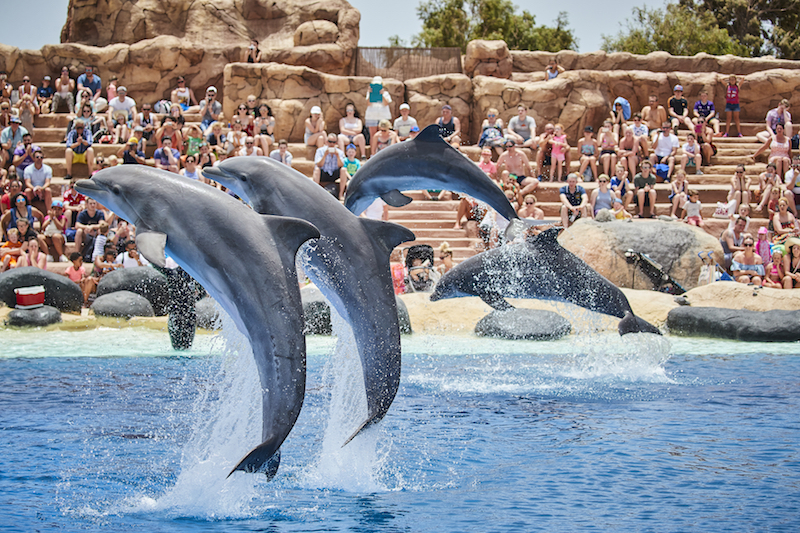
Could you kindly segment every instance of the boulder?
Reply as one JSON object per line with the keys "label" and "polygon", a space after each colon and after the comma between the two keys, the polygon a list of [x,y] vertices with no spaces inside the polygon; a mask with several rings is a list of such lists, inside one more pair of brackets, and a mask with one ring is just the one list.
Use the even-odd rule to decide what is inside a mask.
{"label": "boulder", "polygon": [[572,328],[569,320],[553,312],[540,310],[515,308],[505,311],[494,311],[480,320],[475,328],[475,333],[480,336],[496,337],[513,340],[554,340],[569,334]]}
{"label": "boulder", "polygon": [[294,42],[295,46],[306,46],[320,44],[335,43],[338,37],[338,29],[335,23],[325,20],[315,20],[302,23],[295,31],[294,36]]}
{"label": "boulder", "polygon": [[400,298],[396,296],[398,315],[399,326],[401,334],[409,334],[413,333],[411,325],[410,315],[407,307],[404,301]]}
{"label": "boulder", "polygon": [[154,311],[152,306],[148,300],[139,294],[125,290],[105,294],[97,297],[91,307],[96,316],[124,318],[129,318],[137,316],[150,317],[154,316]]}
{"label": "boulder", "polygon": [[507,44],[501,40],[473,40],[468,43],[464,63],[464,72],[469,76],[480,75],[491,76],[501,78],[510,78],[513,68],[512,62]]}
{"label": "boulder", "polygon": [[719,307],[757,311],[780,310],[800,310],[800,290],[788,290],[768,288],[763,288],[756,290],[751,286],[730,281],[721,281],[697,287],[683,294],[692,307]]}
{"label": "boulder", "polygon": [[689,307],[683,306],[671,310],[668,315],[667,326],[671,334],[683,336],[696,336],[755,342],[795,342],[800,340],[800,311],[786,311],[776,310],[759,312],[740,309],[728,309],[712,307]]}
{"label": "boulder", "polygon": [[33,309],[15,309],[9,312],[8,316],[5,322],[6,325],[14,327],[42,327],[57,323],[62,321],[61,314],[58,309],[46,305],[41,307]]}
{"label": "boulder", "polygon": [[166,277],[151,267],[147,266],[133,267],[114,270],[102,278],[97,288],[97,297],[120,291],[131,291],[144,297],[149,301],[156,316],[163,316],[169,313],[169,291]]}
{"label": "boulder", "polygon": [[221,319],[217,303],[211,297],[207,297],[200,300],[196,303],[197,323],[197,327],[209,330],[217,330],[221,328]]}
{"label": "boulder", "polygon": [[558,237],[561,245],[585,261],[590,266],[619,287],[649,290],[654,286],[640,269],[626,261],[625,252],[629,249],[646,254],[662,266],[664,270],[687,290],[696,287],[702,263],[697,254],[702,251],[713,251],[718,262],[722,261],[722,250],[718,241],[699,228],[678,222],[667,222],[656,220],[645,220],[632,224],[619,221],[600,223],[591,220],[581,219]]}
{"label": "boulder", "polygon": [[22,267],[9,270],[0,275],[0,301],[13,308],[16,304],[16,296],[13,289],[24,287],[42,285],[45,289],[45,305],[51,306],[65,312],[80,312],[83,302],[83,296],[79,286],[68,278],[51,272],[34,267]]}
{"label": "boulder", "polygon": [[304,329],[304,334],[321,335],[332,335],[331,309],[328,302],[318,288],[314,286],[307,286],[300,291],[304,315],[305,324]]}

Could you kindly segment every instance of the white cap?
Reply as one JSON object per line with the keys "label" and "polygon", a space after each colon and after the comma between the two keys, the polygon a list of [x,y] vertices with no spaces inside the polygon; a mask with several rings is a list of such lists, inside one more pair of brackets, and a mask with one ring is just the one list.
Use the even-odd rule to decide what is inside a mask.
{"label": "white cap", "polygon": [[408,103],[404,103],[400,105],[399,109],[401,110],[405,109],[410,110],[410,107]]}
{"label": "white cap", "polygon": [[311,114],[322,114],[321,109],[319,106],[313,106],[310,111]]}
{"label": "white cap", "polygon": [[380,76],[374,76],[371,83],[374,84],[382,84],[382,77]]}
{"label": "white cap", "polygon": [[212,92],[217,93],[217,90],[215,86],[209,86],[206,92]]}

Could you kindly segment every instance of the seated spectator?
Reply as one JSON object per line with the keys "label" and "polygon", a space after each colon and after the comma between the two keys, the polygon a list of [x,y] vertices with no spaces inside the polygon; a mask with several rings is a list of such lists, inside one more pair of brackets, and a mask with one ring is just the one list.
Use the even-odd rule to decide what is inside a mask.
{"label": "seated spectator", "polygon": [[241,122],[243,129],[247,136],[253,136],[253,126],[254,116],[250,114],[246,104],[242,103],[237,106],[237,108],[232,118],[232,121],[238,120]]}
{"label": "seated spectator", "polygon": [[310,111],[310,117],[305,120],[305,126],[304,141],[307,146],[322,148],[324,147],[327,136],[325,129],[325,122],[321,115],[322,113],[321,108],[317,106],[313,106]]}
{"label": "seated spectator", "polygon": [[[327,147],[321,147],[316,150],[314,161],[315,165],[313,170],[312,179],[332,194],[338,199],[341,199],[344,195],[349,177],[344,166],[345,154],[340,150],[336,146],[338,140],[336,134],[330,133],[327,138]],[[338,178],[339,184],[335,184]]]}
{"label": "seated spectator", "polygon": [[[540,147],[537,152],[536,169],[539,175],[538,179],[542,181],[546,180],[545,167],[552,167],[552,149],[553,147],[551,141],[554,134],[554,128],[553,124],[547,123],[544,130],[535,143]],[[569,168],[569,163],[567,163],[567,168]]]}
{"label": "seated spectator", "polygon": [[162,140],[168,137],[171,141],[171,147],[176,149],[183,147],[184,141],[182,134],[179,127],[172,116],[166,116],[163,121],[161,127],[156,132],[157,149],[163,146]]}
{"label": "seated spectator", "polygon": [[93,141],[92,136],[90,131],[86,130],[84,122],[79,119],[75,121],[75,128],[67,135],[67,147],[65,151],[66,179],[71,179],[73,163],[82,163],[87,165],[89,174],[93,174],[94,151],[92,147]]}
{"label": "seated spectator", "polygon": [[[793,156],[790,169],[783,175],[783,180],[788,190],[784,193],[790,201],[789,204],[793,213],[797,216],[796,205],[800,199],[800,156]],[[779,174],[775,183],[781,184],[780,175]]]}
{"label": "seated spectator", "polygon": [[15,177],[7,180],[7,192],[0,197],[0,215],[4,214],[8,210],[12,207],[12,201],[16,196],[24,191],[22,182],[17,178]]}
{"label": "seated spectator", "polygon": [[399,108],[400,114],[401,116],[395,119],[393,124],[393,128],[401,142],[410,138],[411,130],[414,127],[419,127],[416,119],[410,116],[410,107],[408,103],[402,103]]}
{"label": "seated spectator", "polygon": [[346,145],[353,144],[360,150],[362,160],[366,160],[366,141],[362,131],[364,126],[361,120],[356,114],[356,109],[354,103],[347,103],[345,110],[345,116],[340,119],[339,124],[338,146],[340,150],[344,151]]}
{"label": "seated spectator", "polygon": [[[719,242],[723,249],[726,269],[729,270],[733,256],[736,253],[744,250],[742,244],[744,239],[747,234],[744,231],[746,222],[743,218],[736,221],[733,229],[728,229],[724,230],[720,237]],[[687,208],[687,215],[689,211]]]}
{"label": "seated spectator", "polygon": [[147,266],[151,264],[143,257],[138,253],[135,239],[132,238],[125,241],[124,246],[125,251],[117,255],[113,262],[120,265],[124,268],[129,268],[139,266]]}
{"label": "seated spectator", "polygon": [[537,178],[530,176],[530,163],[524,152],[516,149],[516,143],[510,139],[505,142],[506,150],[498,159],[496,172],[500,172],[502,182],[506,183],[513,180],[519,185],[520,189],[517,197],[523,197],[528,194],[532,194],[536,190],[540,183]]}
{"label": "seated spectator", "polygon": [[768,264],[771,260],[771,247],[768,235],[768,229],[765,227],[760,227],[757,233],[758,239],[756,242],[755,249],[756,253],[761,256],[764,264]]}
{"label": "seated spectator", "polygon": [[566,71],[562,66],[559,65],[555,57],[550,59],[544,73],[544,81],[548,81],[556,78],[560,74]]}
{"label": "seated spectator", "polygon": [[116,247],[112,244],[108,244],[104,249],[102,253],[96,256],[93,260],[94,271],[94,276],[97,284],[107,274],[119,268],[123,268],[123,266],[114,262],[117,255]]}
{"label": "seated spectator", "polygon": [[521,218],[525,218],[537,220],[544,220],[544,212],[536,206],[537,198],[532,194],[527,194],[523,199],[523,201],[517,211],[518,216]]}
{"label": "seated spectator", "polygon": [[619,198],[615,198],[613,207],[612,212],[616,220],[624,221],[628,220],[632,218],[632,216],[623,205],[623,201]]}
{"label": "seated spectator", "polygon": [[497,170],[497,165],[491,160],[492,156],[491,150],[487,147],[482,149],[480,158],[478,164],[479,168],[486,174],[494,181],[498,181]]}
{"label": "seated spectator", "polygon": [[[33,230],[34,224],[38,221],[41,227],[44,222],[44,216],[41,211],[29,204],[25,195],[20,193],[12,198],[13,207],[5,211],[0,219],[0,227],[2,227],[3,233],[6,237],[9,228],[17,227],[19,230],[20,226],[16,223],[20,220],[25,220],[27,225],[24,230],[20,229],[21,240],[26,241],[31,235],[27,234],[29,229],[34,239],[39,237]],[[43,238],[39,242],[46,250],[46,244]]]}
{"label": "seated spectator", "polygon": [[206,135],[210,133],[208,130],[213,123],[219,120],[222,114],[222,105],[216,100],[217,94],[217,89],[213,86],[209,86],[206,91],[206,98],[200,102],[199,114],[202,116],[201,127]]}
{"label": "seated spectator", "polygon": [[11,123],[12,111],[9,102],[2,102],[0,105],[0,128],[7,128]]}
{"label": "seated spectator", "polygon": [[614,101],[612,107],[609,120],[611,124],[611,129],[616,139],[620,139],[628,128],[627,121],[630,119],[631,115],[630,103],[625,99],[621,97],[617,97]]}
{"label": "seated spectator", "polygon": [[20,238],[19,230],[15,227],[8,229],[8,239],[3,242],[2,246],[0,246],[0,273],[12,268],[15,268],[19,257],[23,252],[23,243]]}
{"label": "seated spectator", "polygon": [[174,173],[178,173],[179,169],[180,154],[177,149],[172,148],[172,139],[169,137],[163,137],[161,140],[161,147],[156,150],[154,154],[155,166],[160,169],[169,171]]}
{"label": "seated spectator", "polygon": [[233,122],[231,131],[228,131],[226,147],[227,155],[231,157],[237,156],[245,146],[245,142],[247,135],[243,128],[242,122],[236,117]]}
{"label": "seated spectator", "polygon": [[742,203],[750,204],[750,198],[751,178],[745,174],[746,171],[744,165],[741,164],[736,166],[735,174],[731,179],[731,188],[727,197],[728,202],[735,200],[737,206]]}
{"label": "seated spectator", "polygon": [[13,87],[8,81],[7,73],[3,72],[0,75],[0,102],[6,102],[10,103]]}
{"label": "seated spectator", "polygon": [[132,122],[137,113],[136,106],[136,102],[131,98],[127,96],[127,88],[121,85],[117,90],[117,96],[108,103],[108,122],[112,127],[114,131],[114,143],[120,144],[121,140],[129,138],[129,130],[132,126]]}
{"label": "seated spectator", "polygon": [[[247,96],[245,104],[246,104],[249,114],[255,118],[259,115],[258,108],[259,106],[255,95],[251,94]],[[271,108],[270,110],[269,116],[271,116]],[[264,102],[261,104],[266,105],[266,103]]]}
{"label": "seated spectator", "polygon": [[783,255],[777,247],[772,254],[771,259],[765,268],[765,275],[762,281],[762,287],[765,287],[777,289],[783,289],[786,276],[783,263]]}
{"label": "seated spectator", "polygon": [[739,205],[738,213],[729,215],[729,219],[728,230],[734,227],[736,221],[743,218],[746,222],[744,230],[745,233],[749,233],[749,225],[751,221],[750,215],[751,211],[750,205],[743,203]]}
{"label": "seated spectator", "polygon": [[156,117],[152,113],[152,106],[148,103],[142,104],[142,111],[136,115],[133,123],[134,129],[141,128],[142,136],[147,142],[151,141],[156,130],[155,121]]}
{"label": "seated spectator", "polygon": [[184,152],[186,156],[191,155],[198,155],[200,150],[199,149],[201,144],[205,142],[202,135],[202,131],[197,124],[192,124],[186,128],[186,135],[184,138]]}
{"label": "seated spectator", "polygon": [[39,114],[39,109],[35,99],[36,98],[31,96],[28,94],[24,94],[18,104],[18,115],[22,122],[22,126],[29,131],[33,131],[34,123],[34,117]]}
{"label": "seated spectator", "polygon": [[527,115],[528,107],[520,103],[517,107],[517,116],[512,117],[509,122],[505,131],[505,138],[514,140],[518,146],[528,148],[535,150],[538,146],[536,134],[536,123],[533,118]]}
{"label": "seated spectator", "polygon": [[19,117],[13,116],[10,119],[10,125],[0,132],[0,144],[2,147],[2,151],[0,151],[0,166],[7,167],[12,161],[14,152],[17,147],[22,141],[23,135],[30,133],[25,128],[21,126],[21,121]]}
{"label": "seated spectator", "polygon": [[450,144],[455,146],[459,146],[461,142],[461,127],[460,120],[452,115],[452,107],[446,103],[442,108],[442,116],[437,119],[436,123],[439,127],[439,132],[443,139]]}
{"label": "seated spectator", "polygon": [[635,140],[633,128],[625,128],[625,132],[623,137],[618,146],[618,162],[634,176],[639,163],[641,151],[640,144]]}
{"label": "seated spectator", "polygon": [[180,175],[190,179],[200,181],[204,181],[202,173],[200,169],[197,165],[197,155],[186,155],[185,166],[179,172]]}
{"label": "seated spectator", "polygon": [[751,236],[746,236],[743,240],[742,245],[744,250],[735,253],[732,259],[731,268],[733,275],[737,282],[747,284],[751,284],[760,287],[765,274],[762,258],[754,252],[755,242]]}
{"label": "seated spectator", "polygon": [[223,158],[226,154],[226,147],[227,137],[222,131],[222,124],[219,122],[214,122],[207,130],[211,130],[206,133],[206,141],[208,144],[211,152],[215,154],[217,158]]}
{"label": "seated spectator", "polygon": [[[663,124],[665,122],[669,123],[666,109],[662,105],[658,104],[658,97],[655,95],[650,95],[648,105],[642,108],[641,115],[642,119],[649,129],[650,136],[654,135],[656,132],[660,132]],[[636,117],[634,114],[634,120]]]}
{"label": "seated spectator", "polygon": [[361,161],[356,158],[356,146],[353,144],[348,144],[345,152],[346,158],[344,161],[344,167],[351,179],[357,172],[361,167]]}
{"label": "seated spectator", "polygon": [[493,108],[489,108],[487,112],[487,117],[483,122],[481,127],[482,131],[479,143],[479,147],[487,146],[494,149],[498,155],[502,154],[505,141],[503,134],[503,120],[499,118],[497,109]]}
{"label": "seated spectator", "polygon": [[[584,128],[584,137],[578,141],[578,147],[580,154],[580,167],[578,175],[582,177],[585,181],[592,181],[597,175],[597,163],[599,147],[593,136],[593,129],[591,125]],[[587,175],[586,171],[589,166],[591,174]]]}
{"label": "seated spectator", "polygon": [[677,170],[675,174],[674,178],[670,184],[670,192],[669,199],[672,205],[670,216],[673,218],[678,218],[678,210],[683,208],[688,198],[688,185],[686,181],[685,173],[681,170]]}
{"label": "seated spectator", "polygon": [[89,296],[96,290],[97,282],[96,278],[87,275],[81,254],[77,252],[73,252],[69,259],[72,264],[67,269],[63,275],[67,277],[74,282],[80,287],[84,299],[83,306],[88,307]]}
{"label": "seated spectator", "polygon": [[784,289],[800,288],[800,244],[794,243],[787,243],[788,249],[783,259],[783,269],[784,273],[783,284]]}
{"label": "seated spectator", "polygon": [[18,94],[19,100],[17,103],[18,105],[26,94],[34,100],[36,99],[37,87],[30,82],[30,76],[24,75],[23,79],[23,83],[18,88]]}
{"label": "seated spectator", "polygon": [[680,85],[676,85],[673,91],[673,95],[668,101],[668,112],[673,130],[673,134],[677,135],[678,128],[682,124],[686,126],[690,131],[693,130],[693,125],[689,115],[689,105],[687,100],[683,96],[683,87]]}
{"label": "seated spectator", "polygon": [[610,185],[616,196],[621,202],[624,209],[626,210],[633,199],[634,194],[632,186],[629,180],[630,175],[626,169],[623,162],[619,162],[615,168],[615,176],[611,178]]}
{"label": "seated spectator", "polygon": [[651,210],[649,218],[654,218],[656,209],[656,192],[655,188],[656,182],[656,176],[652,172],[652,164],[648,161],[643,161],[641,165],[641,172],[634,177],[634,185],[635,201],[638,206],[638,213],[634,218],[644,218],[644,206],[649,203]]}
{"label": "seated spectator", "polygon": [[16,169],[18,176],[24,176],[24,170],[34,162],[34,151],[41,151],[40,146],[32,144],[32,137],[30,133],[25,133],[22,138],[22,143],[15,148],[12,163]]}
{"label": "seated spectator", "polygon": [[94,104],[95,112],[101,112],[105,110],[108,104],[107,100],[101,97],[102,83],[101,78],[94,73],[94,69],[91,65],[84,68],[84,74],[80,75],[77,80],[77,86],[78,92],[82,91],[84,88],[89,90],[92,95],[90,99]]}
{"label": "seated spectator", "polygon": [[719,136],[720,132],[720,122],[713,102],[708,99],[708,91],[702,90],[700,93],[700,99],[694,104],[693,113],[694,117],[692,120],[696,125],[698,118],[703,118],[705,122],[713,128],[715,136]]}
{"label": "seated spectator", "polygon": [[48,247],[51,251],[50,255],[53,262],[66,262],[67,258],[64,254],[66,241],[65,232],[68,220],[64,213],[62,201],[53,201],[50,209],[42,227],[42,231]]}
{"label": "seated spectator", "polygon": [[603,172],[607,175],[611,173],[611,169],[616,167],[617,161],[617,138],[613,131],[611,120],[605,119],[598,138],[598,144],[600,152],[598,159],[602,164],[603,168]]}
{"label": "seated spectator", "polygon": [[677,136],[671,131],[669,122],[663,122],[661,131],[653,135],[652,141],[653,143],[653,154],[651,154],[650,159],[652,166],[668,164],[667,177],[663,180],[668,182],[674,170],[675,162],[675,157],[680,144]]}
{"label": "seated spectator", "polygon": [[185,77],[183,76],[178,76],[177,81],[177,86],[171,93],[170,99],[174,106],[177,105],[182,111],[191,113],[196,112],[200,109],[192,89],[187,87]]}
{"label": "seated spectator", "polygon": [[291,167],[292,158],[292,154],[288,150],[288,143],[285,139],[281,139],[278,143],[278,148],[270,153],[269,157],[278,161],[286,165]]}
{"label": "seated spectator", "polygon": [[756,135],[759,142],[766,143],[777,133],[777,127],[780,123],[784,128],[784,134],[791,139],[792,135],[792,121],[790,112],[788,111],[790,104],[787,99],[782,99],[777,107],[769,111],[766,116],[766,129]]}
{"label": "seated spectator", "polygon": [[146,140],[143,135],[144,133],[142,126],[135,126],[133,129],[132,138],[127,139],[126,143],[129,144],[131,143],[131,139],[135,140],[137,145],[137,149],[144,152],[146,145]]}
{"label": "seated spectator", "polygon": [[[74,117],[70,121],[67,128],[67,134],[74,129],[75,121],[79,119],[83,121],[85,127],[92,135],[93,142],[98,142],[101,136],[109,134],[105,117],[101,115],[93,115],[92,106],[84,98],[84,103],[79,106],[80,114],[78,117]],[[66,142],[66,134],[63,142]]]}
{"label": "seated spectator", "polygon": [[773,243],[781,244],[785,242],[787,238],[800,235],[800,227],[797,220],[788,208],[788,202],[785,198],[781,198],[778,202],[778,210],[772,218],[772,229],[774,233]]}
{"label": "seated spectator", "polygon": [[685,173],[687,165],[695,167],[695,175],[703,175],[701,168],[703,161],[703,157],[700,146],[696,141],[696,137],[694,133],[689,133],[687,136],[687,142],[683,144],[680,166],[680,171]]}
{"label": "seated spectator", "polygon": [[371,156],[375,155],[384,149],[391,145],[400,142],[395,132],[391,131],[391,121],[384,119],[379,122],[379,130],[371,138],[371,149],[370,147]]}
{"label": "seated spectator", "polygon": [[[274,137],[275,119],[269,106],[266,102],[262,102],[256,109],[253,125],[254,136],[256,143],[260,145],[265,155],[271,153],[272,146],[274,145]],[[255,96],[253,100],[255,103]]]}
{"label": "seated spectator", "polygon": [[52,176],[52,167],[43,163],[43,153],[40,149],[36,149],[33,154],[34,163],[26,167],[24,172],[25,184],[25,193],[30,203],[36,200],[43,201],[45,206],[50,206],[52,203],[52,193],[50,187]]}
{"label": "seated spectator", "polygon": [[262,150],[260,146],[255,146],[255,139],[251,136],[247,136],[245,140],[245,147],[241,148],[238,154],[240,156],[262,156],[264,155]]}
{"label": "seated spectator", "polygon": [[714,142],[714,130],[707,124],[703,118],[698,118],[695,127],[695,134],[697,142],[700,146],[700,150],[703,158],[703,164],[710,165],[712,157],[717,154],[717,148]]}
{"label": "seated spectator", "polygon": [[558,181],[562,181],[562,173],[564,168],[569,169],[569,159],[570,147],[568,143],[566,135],[563,131],[563,126],[557,123],[554,127],[553,135],[548,142],[552,147],[551,157],[552,161],[550,172],[550,181],[553,181],[557,170]]}
{"label": "seated spectator", "polygon": [[132,137],[118,152],[118,157],[122,158],[122,164],[145,164],[146,162],[145,154],[139,147],[139,143],[135,137]]}
{"label": "seated spectator", "polygon": [[440,277],[446,273],[454,267],[455,265],[453,261],[453,251],[448,242],[444,241],[439,247],[439,259],[442,263],[437,267]]}
{"label": "seated spectator", "polygon": [[74,92],[75,90],[75,80],[71,79],[69,75],[69,67],[63,66],[61,70],[61,76],[55,80],[55,91],[52,96],[52,104],[51,108],[53,113],[57,113],[63,104],[67,105],[69,113],[73,114],[75,106]]}
{"label": "seated spectator", "polygon": [[[757,211],[763,211],[766,207],[770,199],[772,188],[780,186],[780,178],[777,174],[775,164],[769,163],[767,166],[765,171],[759,175],[759,188],[755,195],[755,199],[759,202],[756,208]],[[794,200],[794,196],[790,191],[786,191],[791,194],[789,204],[791,209]],[[797,162],[800,166],[800,161]]]}
{"label": "seated spectator", "polygon": [[574,173],[570,173],[567,177],[567,185],[561,187],[560,192],[561,207],[560,212],[562,225],[565,229],[583,216],[589,216],[588,210],[589,202],[588,196],[584,188],[578,185],[578,176]]}
{"label": "seated spectator", "polygon": [[21,254],[18,258],[16,267],[19,268],[31,266],[39,268],[43,270],[47,270],[47,257],[46,253],[40,251],[39,243],[35,238],[27,242],[27,250]]}
{"label": "seated spectator", "polygon": [[478,224],[485,216],[489,209],[487,205],[470,196],[462,195],[460,199],[457,214],[457,219],[453,229],[462,229],[461,219],[467,218],[463,228],[465,229],[468,237],[476,237],[478,234]]}
{"label": "seated spectator", "polygon": [[778,175],[784,175],[790,170],[791,162],[791,140],[784,132],[784,126],[778,123],[775,127],[775,134],[768,139],[753,155],[754,159],[769,148],[770,152],[768,162],[775,164]]}
{"label": "seated spectator", "polygon": [[[640,161],[643,159],[649,158],[649,140],[650,130],[648,125],[642,121],[642,113],[633,113],[633,125],[629,126],[633,132],[633,136],[639,147],[639,154],[638,154]],[[635,174],[635,169],[633,169],[632,174]]]}
{"label": "seated spectator", "polygon": [[591,204],[591,212],[593,217],[596,216],[601,209],[612,210],[616,196],[614,192],[610,189],[609,184],[610,178],[605,174],[598,175],[598,187],[592,193],[590,202]]}
{"label": "seated spectator", "polygon": [[254,39],[251,39],[248,48],[244,50],[244,57],[243,62],[252,63],[260,63],[262,58],[262,53],[258,46],[258,40]]}

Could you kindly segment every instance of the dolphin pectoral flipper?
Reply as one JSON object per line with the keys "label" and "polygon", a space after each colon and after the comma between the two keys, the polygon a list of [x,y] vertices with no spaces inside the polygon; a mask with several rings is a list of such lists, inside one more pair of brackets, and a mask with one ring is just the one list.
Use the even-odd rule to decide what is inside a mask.
{"label": "dolphin pectoral flipper", "polygon": [[416,236],[412,231],[400,225],[383,221],[363,218],[359,219],[373,242],[386,252],[387,257],[391,254],[392,250],[397,246],[402,243],[415,240]]}
{"label": "dolphin pectoral flipper", "polygon": [[166,268],[166,261],[165,250],[167,235],[163,233],[147,230],[137,232],[136,239],[137,248],[142,255],[149,261],[155,265],[162,268]]}
{"label": "dolphin pectoral flipper", "polygon": [[396,207],[401,207],[409,204],[412,200],[411,198],[403,194],[397,189],[393,189],[380,195],[381,199],[389,205]]}
{"label": "dolphin pectoral flipper", "polygon": [[483,292],[479,295],[482,300],[493,308],[500,311],[504,311],[516,308],[506,301],[504,297],[500,294],[496,292],[488,292]]}
{"label": "dolphin pectoral flipper", "polygon": [[267,481],[271,480],[276,474],[280,464],[281,453],[279,449],[273,452],[270,450],[275,447],[273,443],[262,443],[247,454],[231,471],[226,477],[230,477],[235,471],[242,471],[248,473],[264,473],[267,477]]}

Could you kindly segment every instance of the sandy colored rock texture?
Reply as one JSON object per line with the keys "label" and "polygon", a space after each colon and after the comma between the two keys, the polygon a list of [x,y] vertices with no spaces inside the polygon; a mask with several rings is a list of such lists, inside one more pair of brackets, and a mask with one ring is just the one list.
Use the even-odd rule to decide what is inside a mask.
{"label": "sandy colored rock texture", "polygon": [[505,41],[499,40],[490,41],[488,40],[473,40],[468,43],[466,50],[466,54],[464,64],[464,72],[471,77],[477,75],[493,76],[500,78],[510,78],[512,71],[512,62],[508,47]]}
{"label": "sandy colored rock texture", "polygon": [[800,290],[794,289],[790,290],[763,288],[755,291],[753,287],[734,282],[714,282],[714,283],[698,287],[687,292],[684,296],[688,299],[692,306],[699,307],[715,307],[735,309],[745,309],[753,311],[784,310],[800,310]]}
{"label": "sandy colored rock texture", "polygon": [[470,132],[472,128],[471,122],[472,90],[472,83],[469,77],[459,74],[446,74],[406,80],[405,85],[407,100],[411,107],[411,116],[415,117],[421,129],[430,124],[434,123],[441,115],[441,107],[446,104],[451,105],[454,117],[458,117],[461,122],[462,132],[462,138],[466,140],[473,136]]}
{"label": "sandy colored rock texture", "polygon": [[665,52],[655,52],[645,55],[638,55],[625,52],[608,53],[601,51],[582,53],[566,50],[557,52],[511,50],[514,73],[535,73],[540,81],[544,79],[544,71],[551,58],[555,57],[561,66],[568,70],[595,70],[604,71],[621,70],[625,71],[636,70],[647,70],[653,72],[674,72],[713,73],[745,75],[760,71],[774,69],[800,69],[800,61],[776,59],[770,56],[759,58],[747,58],[729,55],[717,56],[701,53],[691,56],[673,56]]}
{"label": "sandy colored rock texture", "polygon": [[590,266],[617,286],[645,290],[651,289],[653,285],[642,271],[627,263],[624,253],[629,249],[645,253],[661,265],[665,270],[670,275],[687,290],[696,287],[702,264],[696,253],[703,251],[714,251],[718,262],[722,260],[723,254],[719,241],[698,228],[679,222],[666,222],[658,220],[646,220],[635,223],[617,222],[600,223],[590,220],[580,220],[559,236],[560,244],[582,259]]}

